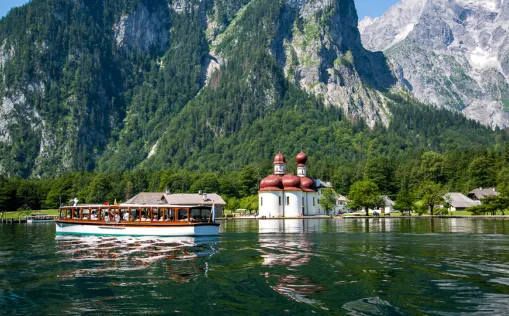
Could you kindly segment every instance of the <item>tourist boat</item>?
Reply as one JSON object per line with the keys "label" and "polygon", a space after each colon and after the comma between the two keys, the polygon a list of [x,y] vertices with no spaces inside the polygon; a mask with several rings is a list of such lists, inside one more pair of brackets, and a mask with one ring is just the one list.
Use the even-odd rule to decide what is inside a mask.
{"label": "tourist boat", "polygon": [[93,205],[72,206],[60,207],[56,226],[56,234],[91,235],[140,236],[208,236],[219,235],[219,224],[215,222],[214,206],[196,206],[174,205],[170,206],[152,205],[131,205],[127,206]]}

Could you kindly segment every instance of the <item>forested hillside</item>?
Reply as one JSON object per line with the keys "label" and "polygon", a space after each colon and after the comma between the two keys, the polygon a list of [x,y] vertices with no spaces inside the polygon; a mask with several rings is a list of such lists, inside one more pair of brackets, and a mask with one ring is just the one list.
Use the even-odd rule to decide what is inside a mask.
{"label": "forested hillside", "polygon": [[[96,202],[106,199],[125,199],[142,190],[163,190],[168,187],[177,192],[205,188],[238,198],[255,193],[257,182],[270,171],[272,157],[280,150],[290,157],[303,150],[310,156],[310,175],[333,181],[340,192],[347,193],[351,182],[365,177],[386,179],[379,183],[385,193],[394,195],[402,188],[418,180],[422,154],[431,150],[445,156],[444,176],[440,179],[456,190],[466,190],[473,185],[496,185],[496,171],[507,162],[507,137],[504,131],[493,131],[456,113],[427,106],[413,99],[397,81],[383,55],[367,51],[361,46],[354,1],[194,0],[34,0],[27,5],[13,10],[0,23],[0,167],[4,205],[14,206],[29,200],[24,192],[39,192],[31,207],[55,207],[56,196],[66,198],[79,195],[81,201]],[[251,189],[233,189],[238,183],[241,172],[247,168],[255,169]],[[490,174],[484,181],[471,180],[469,168],[475,160]],[[383,178],[369,172],[383,172]],[[188,180],[173,180],[174,175]]]}

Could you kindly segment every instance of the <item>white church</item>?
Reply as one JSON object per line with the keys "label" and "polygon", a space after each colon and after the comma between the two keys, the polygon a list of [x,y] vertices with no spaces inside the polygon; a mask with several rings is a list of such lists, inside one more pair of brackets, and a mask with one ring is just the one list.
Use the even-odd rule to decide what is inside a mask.
{"label": "white church", "polygon": [[323,185],[320,180],[315,180],[307,177],[307,172],[306,165],[308,157],[303,151],[296,156],[297,165],[297,176],[286,174],[286,160],[282,153],[278,153],[274,159],[274,174],[268,176],[260,182],[259,201],[259,215],[261,218],[310,216],[324,214],[325,213],[320,205],[321,190],[327,186]]}

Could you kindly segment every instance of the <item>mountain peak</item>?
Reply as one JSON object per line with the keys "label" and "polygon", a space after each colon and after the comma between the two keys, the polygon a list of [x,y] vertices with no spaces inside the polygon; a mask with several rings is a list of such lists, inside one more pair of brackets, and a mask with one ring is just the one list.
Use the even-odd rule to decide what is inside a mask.
{"label": "mountain peak", "polygon": [[362,29],[362,42],[368,49],[384,51],[392,61],[400,78],[419,100],[462,112],[468,117],[493,127],[509,127],[509,1],[499,0],[451,0],[421,1],[405,0],[392,7],[381,18],[374,20]]}

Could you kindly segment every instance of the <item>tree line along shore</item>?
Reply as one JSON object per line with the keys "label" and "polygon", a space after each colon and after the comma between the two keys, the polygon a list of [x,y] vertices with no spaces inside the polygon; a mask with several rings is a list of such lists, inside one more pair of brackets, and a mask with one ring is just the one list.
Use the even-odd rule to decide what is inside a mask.
{"label": "tree line along shore", "polygon": [[[396,202],[394,209],[401,211],[412,211],[422,214],[433,213],[435,205],[447,203],[443,198],[446,192],[461,192],[466,193],[475,188],[496,188],[500,195],[488,200],[483,204],[467,210],[473,214],[503,215],[509,207],[509,147],[495,146],[489,149],[467,151],[461,150],[453,150],[443,154],[431,151],[422,152],[413,156],[379,156],[365,159],[356,163],[332,164],[328,161],[320,161],[309,167],[309,172],[313,177],[332,182],[337,192],[348,197],[350,209],[357,210],[376,207],[380,202],[380,196],[386,195]],[[227,210],[245,209],[250,210],[258,210],[258,186],[261,179],[272,172],[272,162],[268,159],[258,164],[247,165],[236,171],[207,172],[200,170],[169,169],[161,171],[138,170],[122,173],[98,173],[78,172],[55,178],[30,179],[12,178],[0,176],[0,212],[5,212],[56,209],[63,204],[68,204],[71,199],[78,198],[79,203],[87,203],[122,202],[140,192],[162,192],[168,190],[174,193],[214,192],[222,195],[227,203]],[[288,162],[290,171],[293,162]]]}

